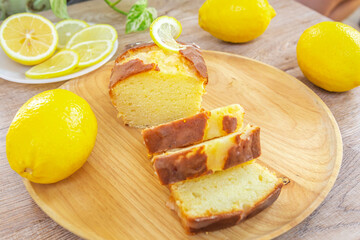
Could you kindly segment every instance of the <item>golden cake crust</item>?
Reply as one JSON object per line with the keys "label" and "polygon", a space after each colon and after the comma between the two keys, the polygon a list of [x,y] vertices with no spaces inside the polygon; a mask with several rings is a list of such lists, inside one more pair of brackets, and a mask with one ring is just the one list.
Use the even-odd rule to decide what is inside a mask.
{"label": "golden cake crust", "polygon": [[[188,234],[194,234],[202,232],[208,232],[217,230],[233,226],[245,220],[254,216],[274,203],[279,196],[283,185],[281,181],[279,182],[272,192],[270,193],[264,198],[256,203],[252,208],[242,211],[226,212],[206,217],[193,218],[185,216],[174,203],[170,203],[175,209],[181,220],[182,224],[186,230]],[[171,197],[170,201],[174,201]]]}
{"label": "golden cake crust", "polygon": [[223,117],[222,124],[223,128],[222,128],[226,133],[230,133],[234,132],[237,128],[238,123],[237,118],[232,116],[226,115]]}
{"label": "golden cake crust", "polygon": [[251,132],[249,136],[246,140],[241,139],[241,134],[237,135],[235,139],[236,143],[234,146],[229,149],[228,153],[223,169],[226,169],[247,161],[254,159],[260,156],[261,155],[260,136],[260,128],[256,126]]}
{"label": "golden cake crust", "polygon": [[[170,149],[186,147],[195,144],[211,139],[227,135],[236,131],[242,127],[244,111],[241,106],[237,104],[235,104],[208,111],[203,111],[192,116],[166,123],[150,128],[144,129],[142,132],[143,139],[150,155],[161,153]],[[212,131],[212,135],[208,135],[208,131]]]}
{"label": "golden cake crust", "polygon": [[[207,159],[209,153],[204,152],[204,146],[190,148],[189,150],[160,155],[155,156],[152,161],[155,172],[159,179],[161,184],[166,185],[207,174],[212,173],[212,169],[208,167]],[[231,148],[227,151],[227,155],[221,160],[224,161],[223,170],[254,159],[261,155],[260,138],[260,127],[252,127],[245,139],[241,137],[246,132],[241,132],[235,136],[235,142]]]}
{"label": "golden cake crust", "polygon": [[161,125],[156,127],[145,129],[141,132],[146,146],[148,150],[149,154],[159,153],[165,151],[169,149],[182,147],[202,141],[203,137],[204,137],[207,121],[209,117],[209,112],[202,112],[192,116],[171,122],[171,123]]}
{"label": "golden cake crust", "polygon": [[110,77],[109,87],[110,89],[118,82],[131,76],[139,73],[148,71],[153,70],[159,71],[159,70],[158,66],[154,63],[149,64],[145,64],[142,60],[138,59],[134,59],[122,64],[115,64]]}
{"label": "golden cake crust", "polygon": [[195,151],[189,150],[185,152],[168,155],[166,159],[165,158],[155,161],[154,167],[159,178],[161,183],[166,185],[172,183],[187,179],[194,178],[207,174],[212,173],[212,170],[208,170],[207,165],[207,156],[204,152],[204,146],[195,149]]}
{"label": "golden cake crust", "polygon": [[[110,89],[114,87],[117,83],[125,79],[130,76],[143,72],[154,70],[160,70],[156,63],[147,64],[143,63],[140,59],[134,59],[139,61],[134,62],[134,60],[128,61],[132,64],[124,63],[120,63],[127,58],[132,54],[138,51],[149,51],[157,47],[155,43],[139,43],[141,44],[126,45],[125,49],[115,61],[115,65],[112,71],[111,78],[109,86]],[[180,53],[188,63],[188,65],[193,67],[200,78],[203,79],[205,86],[208,82],[207,68],[204,60],[199,49],[189,44],[186,49],[180,51]]]}
{"label": "golden cake crust", "polygon": [[199,49],[193,46],[189,46],[185,48],[187,49],[181,50],[179,51],[181,55],[182,55],[188,60],[190,64],[192,64],[197,71],[200,76],[206,79],[206,85],[208,77],[207,68],[204,60]]}
{"label": "golden cake crust", "polygon": [[119,63],[128,57],[135,52],[144,49],[148,50],[148,51],[157,46],[155,45],[157,44],[150,42],[145,42],[143,43],[139,43],[129,44],[125,46],[124,50],[120,53],[119,57],[115,60],[115,63]]}

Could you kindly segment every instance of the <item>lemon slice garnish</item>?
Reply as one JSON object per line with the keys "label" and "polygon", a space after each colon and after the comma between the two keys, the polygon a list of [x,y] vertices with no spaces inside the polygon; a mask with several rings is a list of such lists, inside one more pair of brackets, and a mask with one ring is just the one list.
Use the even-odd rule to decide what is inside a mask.
{"label": "lemon slice garnish", "polygon": [[80,58],[80,60],[78,66],[81,67],[87,67],[95,64],[100,62],[104,59],[110,54],[113,49],[114,45],[114,42],[107,40],[98,40],[94,41],[89,41],[80,43],[75,45],[70,48],[75,51],[79,54]]}
{"label": "lemon slice garnish", "polygon": [[161,48],[165,50],[176,52],[180,50],[185,49],[184,45],[178,43],[175,39],[177,39],[180,35],[182,31],[182,27],[180,22],[175,19],[176,18],[165,16],[163,16],[158,18],[151,24],[150,29],[150,35],[154,42]]}
{"label": "lemon slice garnish", "polygon": [[78,53],[72,50],[62,50],[57,53],[49,59],[44,62],[29,69],[25,74],[29,78],[34,78],[38,79],[51,78],[62,76],[71,73],[78,65],[80,57]]}
{"label": "lemon slice garnish", "polygon": [[77,32],[89,26],[85,21],[74,19],[67,19],[59,22],[55,25],[59,37],[58,48],[65,48],[66,45],[70,38]]}
{"label": "lemon slice garnish", "polygon": [[66,48],[71,48],[76,45],[80,43],[91,41],[102,40],[107,40],[112,42],[113,44],[117,39],[118,35],[116,29],[110,25],[106,24],[97,24],[83,29],[73,35],[70,39],[66,45]]}
{"label": "lemon slice garnish", "polygon": [[27,13],[19,13],[21,14],[16,14],[9,17],[1,24],[0,31],[0,44],[6,54],[15,61],[25,65],[34,65],[42,62],[51,57],[56,49],[58,42],[58,35],[54,25],[47,19],[37,14]]}

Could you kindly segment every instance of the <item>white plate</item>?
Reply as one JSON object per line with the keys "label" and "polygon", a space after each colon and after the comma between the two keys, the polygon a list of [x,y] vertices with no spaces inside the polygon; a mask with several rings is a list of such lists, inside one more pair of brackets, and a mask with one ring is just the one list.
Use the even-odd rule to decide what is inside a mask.
{"label": "white plate", "polygon": [[10,81],[19,83],[32,84],[40,84],[58,82],[67,80],[84,75],[97,69],[109,61],[116,52],[118,47],[118,41],[115,41],[114,47],[112,51],[104,60],[100,62],[95,65],[85,68],[77,72],[67,75],[59,77],[54,78],[42,79],[30,79],[25,76],[25,72],[31,68],[31,66],[22,65],[10,59],[0,47],[0,78]]}

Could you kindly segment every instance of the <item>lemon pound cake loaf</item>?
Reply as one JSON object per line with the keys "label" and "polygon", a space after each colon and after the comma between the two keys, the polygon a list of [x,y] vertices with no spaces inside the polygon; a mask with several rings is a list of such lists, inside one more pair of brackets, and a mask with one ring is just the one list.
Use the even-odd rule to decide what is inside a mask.
{"label": "lemon pound cake loaf", "polygon": [[169,151],[161,155],[157,155],[153,157],[152,161],[155,172],[159,179],[161,184],[165,185],[211,173],[221,170],[229,168],[253,159],[259,157],[261,153],[260,142],[260,128],[256,126],[248,126],[242,131],[233,133],[223,137],[214,139],[209,141],[180,150]]}
{"label": "lemon pound cake loaf", "polygon": [[179,182],[170,186],[171,195],[170,200],[170,207],[177,212],[185,229],[191,234],[217,230],[235,225],[246,219],[255,215],[272,204],[279,196],[282,186],[282,181],[266,168],[254,162],[248,162],[224,171],[220,171],[213,174],[204,176],[194,179]]}
{"label": "lemon pound cake loaf", "polygon": [[218,137],[224,136],[238,130],[243,127],[244,110],[241,106],[237,104],[227,106],[215,109],[211,111],[204,111],[195,115],[164,124],[154,127],[145,129],[142,131],[142,135],[149,154],[160,153],[170,149],[183,147]]}
{"label": "lemon pound cake loaf", "polygon": [[207,69],[203,58],[199,49],[193,46],[189,46],[177,53],[164,51],[153,43],[139,44],[127,50],[117,58],[110,77],[109,92],[111,100],[126,125],[142,128],[154,126],[198,113],[201,106],[202,96],[205,92],[205,87],[208,80]]}

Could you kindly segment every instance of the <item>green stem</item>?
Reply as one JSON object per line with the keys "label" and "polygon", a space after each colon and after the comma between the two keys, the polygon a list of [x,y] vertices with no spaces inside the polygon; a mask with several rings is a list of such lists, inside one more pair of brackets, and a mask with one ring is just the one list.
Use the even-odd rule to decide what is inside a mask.
{"label": "green stem", "polygon": [[117,12],[126,16],[129,14],[117,8],[116,5],[122,1],[120,0],[118,0],[114,2],[110,2],[110,0],[104,0],[109,6],[110,7]]}
{"label": "green stem", "polygon": [[121,0],[118,0],[114,2],[110,5],[113,6],[114,6],[121,2]]}

